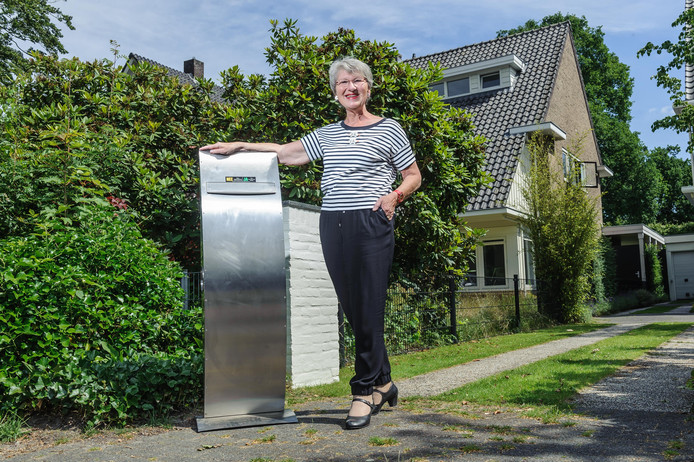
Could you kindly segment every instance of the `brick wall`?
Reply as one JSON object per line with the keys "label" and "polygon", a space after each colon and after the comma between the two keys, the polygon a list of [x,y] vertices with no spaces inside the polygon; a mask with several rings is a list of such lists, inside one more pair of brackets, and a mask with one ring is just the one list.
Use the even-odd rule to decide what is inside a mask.
{"label": "brick wall", "polygon": [[287,372],[291,377],[292,387],[330,383],[339,380],[339,341],[338,336],[337,299],[323,259],[319,235],[319,207],[288,201],[283,204],[285,244],[287,263],[287,308],[288,312],[287,349]]}
{"label": "brick wall", "polygon": [[[560,128],[566,131],[567,140],[555,142],[555,167],[560,171],[562,156],[561,151],[563,147],[583,161],[602,163],[598,153],[598,147],[594,132],[586,96],[582,84],[582,79],[577,61],[575,49],[571,40],[566,40],[554,88],[545,120],[553,122]],[[598,181],[598,188],[587,188],[583,190],[597,201],[597,218],[602,223],[602,214],[601,189]]]}

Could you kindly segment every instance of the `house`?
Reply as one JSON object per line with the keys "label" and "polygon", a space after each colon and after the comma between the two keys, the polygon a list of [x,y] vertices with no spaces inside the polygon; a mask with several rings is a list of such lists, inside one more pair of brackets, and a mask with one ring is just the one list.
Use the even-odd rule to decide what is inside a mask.
{"label": "house", "polygon": [[[178,78],[182,85],[188,85],[197,86],[197,79],[204,78],[204,63],[194,58],[184,61],[183,66],[183,72],[162,64],[150,59],[134,53],[130,53],[128,57],[128,61],[123,68],[123,72],[129,72],[129,67],[142,63],[146,63],[166,70],[169,76]],[[223,95],[224,88],[214,85],[210,96],[213,101],[220,102],[225,102]]]}
{"label": "house", "polygon": [[469,227],[487,229],[482,245],[477,248],[468,283],[480,289],[509,289],[512,275],[518,275],[521,280],[535,278],[530,250],[532,244],[518,219],[526,212],[522,191],[528,168],[527,144],[532,134],[538,132],[553,138],[554,150],[552,164],[566,173],[574,166],[579,169],[586,193],[596,198],[599,209],[597,216],[602,221],[600,177],[611,176],[610,169],[603,165],[594,131],[570,25],[566,22],[539,29],[415,58],[406,61],[415,68],[424,68],[431,63],[439,63],[443,69],[443,80],[431,86],[452,106],[463,108],[472,114],[477,133],[487,138],[485,171],[492,177],[492,183],[483,187],[467,208],[465,217]]}

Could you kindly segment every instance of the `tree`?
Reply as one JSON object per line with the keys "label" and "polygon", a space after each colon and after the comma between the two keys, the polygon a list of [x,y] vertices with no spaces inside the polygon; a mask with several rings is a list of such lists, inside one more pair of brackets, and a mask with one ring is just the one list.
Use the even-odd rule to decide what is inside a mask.
{"label": "tree", "polygon": [[682,224],[690,222],[694,219],[694,207],[681,191],[682,186],[690,184],[691,180],[691,160],[678,157],[680,150],[678,146],[668,146],[664,148],[660,147],[652,150],[649,155],[649,161],[660,174],[662,179],[660,195],[657,199],[658,203],[658,214],[654,222],[664,224]]}
{"label": "tree", "polygon": [[[0,4],[0,83],[7,84],[12,81],[12,75],[18,68],[25,69],[29,55],[34,51],[55,55],[67,52],[59,40],[64,36],[56,23],[64,23],[69,29],[74,30],[71,16],[63,14],[60,9],[52,5],[55,1],[47,0],[3,0]],[[39,50],[34,50],[33,46],[40,46]]]}
{"label": "tree", "polygon": [[[541,312],[557,322],[577,322],[586,319],[585,302],[591,290],[592,265],[599,252],[599,229],[595,199],[590,199],[578,181],[565,181],[562,173],[550,163],[553,142],[547,137],[536,135],[531,138],[527,146],[530,161],[528,181],[522,192],[528,207],[528,213],[520,219],[533,243],[533,255],[538,286],[538,305]],[[570,152],[580,152],[581,147],[577,145]]]}
{"label": "tree", "polygon": [[[685,9],[672,24],[673,28],[679,29],[678,40],[674,42],[668,40],[659,45],[649,42],[638,52],[637,57],[649,56],[654,53],[659,54],[665,53],[671,56],[670,61],[666,64],[659,66],[653,78],[659,87],[664,88],[669,94],[675,113],[654,122],[651,127],[653,131],[660,129],[672,129],[679,133],[689,133],[687,150],[690,154],[694,152],[694,100],[689,99],[680,79],[671,75],[672,71],[677,70],[683,74],[682,69],[687,66],[694,67],[694,46],[691,41],[692,31],[694,24],[694,9]],[[657,163],[663,172],[665,186],[662,199],[673,201],[666,206],[660,217],[665,223],[686,225],[681,229],[692,228],[686,222],[692,223],[692,205],[685,202],[678,191],[682,186],[690,184],[690,173],[684,173],[684,164],[673,158],[674,148],[670,146],[664,149],[656,150],[652,153],[653,161]]]}
{"label": "tree", "polygon": [[658,200],[661,189],[662,178],[660,173],[654,164],[649,161],[647,149],[640,140],[638,133],[631,131],[627,123],[612,118],[608,113],[592,112],[593,123],[604,163],[613,170],[615,176],[601,180],[604,192],[602,200],[604,221],[611,224],[652,223],[657,219],[659,206]]}
{"label": "tree", "polygon": [[[694,107],[691,100],[687,101],[686,89],[682,88],[682,83],[679,78],[671,76],[672,70],[680,70],[687,65],[694,66],[694,46],[690,40],[692,35],[691,29],[694,25],[694,10],[687,8],[672,24],[672,28],[680,28],[677,42],[666,41],[659,45],[649,42],[637,53],[638,57],[649,56],[653,53],[659,54],[666,53],[671,54],[671,59],[667,64],[659,66],[656,73],[653,77],[659,87],[664,88],[669,94],[674,108],[678,109],[674,115],[667,116],[662,119],[655,121],[652,125],[653,130],[669,128],[674,130],[678,133],[687,133],[691,135],[694,129]],[[688,152],[694,152],[694,138],[690,135],[688,145]]]}
{"label": "tree", "polygon": [[197,151],[194,147],[212,138],[214,130],[225,124],[223,107],[210,99],[212,82],[203,82],[197,87],[183,86],[163,69],[144,64],[132,68],[129,73],[121,72],[121,67],[110,61],[83,63],[76,59],[62,60],[48,56],[40,56],[28,63],[28,70],[19,72],[12,86],[0,87],[0,105],[5,109],[0,130],[0,238],[27,233],[48,214],[60,209],[66,220],[72,206],[84,197],[104,197],[109,195],[124,201],[137,216],[144,236],[166,245],[176,260],[192,271],[199,267],[199,223]]}
{"label": "tree", "polygon": [[620,62],[617,56],[609,50],[604,41],[604,34],[600,27],[590,27],[585,17],[558,13],[544,17],[541,21],[529,20],[525,24],[514,29],[499,31],[498,36],[505,36],[566,21],[570,22],[596,136],[604,164],[614,170],[614,177],[602,180],[604,195],[602,200],[605,223],[621,224],[630,223],[650,223],[657,215],[657,198],[660,186],[657,171],[647,163],[647,149],[640,140],[638,134],[630,130],[633,83],[628,66]]}

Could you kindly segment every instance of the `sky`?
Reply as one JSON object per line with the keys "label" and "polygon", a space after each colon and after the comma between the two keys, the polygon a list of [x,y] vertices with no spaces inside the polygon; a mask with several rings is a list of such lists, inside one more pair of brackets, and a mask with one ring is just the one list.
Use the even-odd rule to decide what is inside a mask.
{"label": "sky", "polygon": [[591,27],[601,27],[606,45],[630,69],[634,82],[631,129],[640,133],[641,139],[648,148],[679,144],[682,158],[686,157],[687,136],[670,130],[651,131],[651,123],[672,112],[669,95],[651,79],[659,66],[669,62],[666,55],[637,58],[637,51],[649,42],[660,44],[667,40],[677,41],[678,31],[671,25],[684,8],[685,0],[552,0],[349,0],[343,1],[301,0],[58,0],[53,4],[73,18],[74,31],[64,28],[62,42],[68,52],[65,57],[77,57],[82,60],[113,59],[111,40],[118,42],[120,55],[135,53],[176,69],[183,70],[183,62],[193,57],[205,63],[205,77],[218,81],[222,70],[238,65],[243,74],[269,74],[271,70],[265,60],[265,50],[270,44],[271,20],[295,19],[302,35],[321,37],[342,27],[353,30],[360,39],[393,43],[404,59],[431,54],[496,38],[497,31],[516,27],[531,19],[539,20],[557,12],[585,17]]}

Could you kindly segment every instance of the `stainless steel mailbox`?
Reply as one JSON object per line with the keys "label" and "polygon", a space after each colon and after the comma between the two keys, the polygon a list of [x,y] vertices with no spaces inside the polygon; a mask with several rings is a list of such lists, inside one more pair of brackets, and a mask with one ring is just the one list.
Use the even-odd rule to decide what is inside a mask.
{"label": "stainless steel mailbox", "polygon": [[298,422],[293,412],[284,409],[286,374],[286,283],[283,221],[277,155],[269,152],[244,152],[229,156],[213,155],[206,151],[199,151],[201,194],[204,301],[205,335],[205,378],[204,417],[197,419],[197,431]]}

